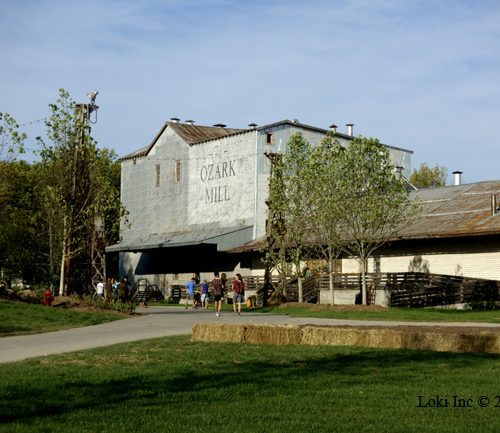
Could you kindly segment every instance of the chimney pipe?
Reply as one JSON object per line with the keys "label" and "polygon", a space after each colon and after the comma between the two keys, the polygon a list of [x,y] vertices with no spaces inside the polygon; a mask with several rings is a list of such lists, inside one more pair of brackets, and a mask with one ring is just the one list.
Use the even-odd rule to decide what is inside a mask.
{"label": "chimney pipe", "polygon": [[453,172],[454,178],[454,186],[459,186],[463,183],[462,182],[461,176],[463,172],[459,171],[455,171]]}
{"label": "chimney pipe", "polygon": [[193,120],[186,120],[185,123],[189,125],[193,125],[195,121]]}
{"label": "chimney pipe", "polygon": [[258,125],[255,123],[251,123],[247,125],[252,129],[256,129]]}
{"label": "chimney pipe", "polygon": [[348,123],[347,125],[346,123],[347,129],[347,134],[348,136],[353,137],[353,128],[354,124],[350,123]]}
{"label": "chimney pipe", "polygon": [[496,215],[498,211],[497,204],[497,199],[496,194],[491,194],[491,216],[495,216]]}
{"label": "chimney pipe", "polygon": [[335,133],[336,133],[337,125],[335,124],[333,124],[329,126],[330,131],[331,131]]}
{"label": "chimney pipe", "polygon": [[175,117],[174,117],[170,119],[173,123],[179,123],[180,121],[180,119]]}

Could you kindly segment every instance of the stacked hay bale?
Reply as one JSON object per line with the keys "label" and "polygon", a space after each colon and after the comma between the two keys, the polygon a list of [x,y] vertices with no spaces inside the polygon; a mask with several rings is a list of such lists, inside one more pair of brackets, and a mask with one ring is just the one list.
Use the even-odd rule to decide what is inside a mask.
{"label": "stacked hay bale", "polygon": [[234,324],[198,324],[193,327],[192,340],[204,342],[223,342],[284,345],[288,344],[354,346],[376,348],[404,349],[413,350],[429,350],[445,352],[477,352],[500,353],[500,330],[494,330],[477,328],[411,327],[352,327],[348,326],[278,325]]}

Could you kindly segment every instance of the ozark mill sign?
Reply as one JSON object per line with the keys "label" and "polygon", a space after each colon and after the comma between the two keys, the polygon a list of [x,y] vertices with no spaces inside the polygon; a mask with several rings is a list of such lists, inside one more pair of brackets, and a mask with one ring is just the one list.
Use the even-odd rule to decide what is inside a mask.
{"label": "ozark mill sign", "polygon": [[205,203],[216,203],[228,201],[230,200],[229,187],[226,183],[222,185],[218,182],[218,185],[213,185],[214,181],[220,181],[222,179],[236,176],[235,167],[236,160],[232,160],[230,161],[225,161],[217,163],[203,165],[200,170],[200,178],[203,183],[208,184],[205,188]]}

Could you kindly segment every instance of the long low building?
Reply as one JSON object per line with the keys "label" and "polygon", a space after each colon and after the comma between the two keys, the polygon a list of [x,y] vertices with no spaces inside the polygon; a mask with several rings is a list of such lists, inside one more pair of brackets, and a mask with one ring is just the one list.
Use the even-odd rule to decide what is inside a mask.
{"label": "long low building", "polygon": [[[108,255],[119,255],[119,276],[127,275],[131,281],[144,277],[163,288],[185,283],[186,275],[199,274],[201,278],[210,278],[213,271],[238,272],[248,275],[262,274],[263,269],[258,252],[253,248],[265,235],[269,176],[273,156],[283,151],[292,135],[299,132],[313,145],[319,144],[330,130],[303,124],[296,120],[286,120],[262,126],[250,125],[248,129],[228,128],[224,125],[198,126],[191,121],[181,122],[176,118],[164,124],[150,145],[121,158],[121,200],[128,212],[128,221],[121,225],[121,243],[106,248]],[[412,151],[387,145],[394,166],[401,167],[403,175],[409,176]],[[337,138],[344,144],[353,139],[352,125],[348,124],[347,133],[336,133]]]}
{"label": "long low building", "polygon": [[[410,197],[420,203],[421,210],[412,223],[402,229],[394,239],[374,254],[368,264],[368,272],[419,272],[476,278],[500,280],[500,214],[497,199],[500,193],[500,181],[485,181],[468,184],[460,184],[437,188],[422,189],[411,193]],[[342,262],[342,271],[347,273],[352,272],[359,272],[359,264],[353,259],[345,258]]]}

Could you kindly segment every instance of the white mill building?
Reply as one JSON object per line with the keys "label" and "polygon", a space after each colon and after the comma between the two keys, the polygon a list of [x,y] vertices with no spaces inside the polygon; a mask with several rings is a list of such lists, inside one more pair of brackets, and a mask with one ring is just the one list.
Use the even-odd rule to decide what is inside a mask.
{"label": "white mill building", "polygon": [[[121,199],[128,212],[129,225],[121,225],[121,243],[106,248],[108,253],[119,253],[119,277],[126,275],[132,281],[145,277],[163,289],[175,284],[184,284],[187,278],[198,272],[202,278],[210,279],[214,270],[229,273],[240,272],[244,275],[263,274],[263,267],[256,252],[245,252],[242,246],[264,238],[267,214],[268,180],[271,162],[266,154],[278,153],[284,150],[290,137],[299,131],[311,144],[319,144],[329,130],[302,124],[297,121],[286,120],[263,126],[249,125],[250,129],[231,129],[223,125],[199,126],[190,121],[182,123],[176,118],[165,123],[150,145],[122,158]],[[411,151],[395,147],[387,146],[395,166],[402,167],[405,177],[410,173]],[[352,139],[352,125],[348,125],[347,133],[336,133],[342,143]]]}

